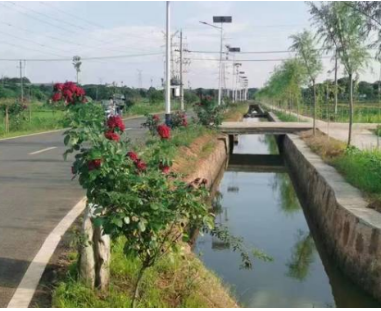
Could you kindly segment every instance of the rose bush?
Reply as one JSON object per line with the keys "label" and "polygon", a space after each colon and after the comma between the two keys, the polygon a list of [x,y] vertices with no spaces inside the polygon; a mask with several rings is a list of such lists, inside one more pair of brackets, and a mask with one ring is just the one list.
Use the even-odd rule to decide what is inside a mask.
{"label": "rose bush", "polygon": [[142,126],[148,128],[148,129],[153,136],[156,135],[157,128],[160,123],[160,117],[157,115],[146,114],[146,120],[143,124],[142,122]]}
{"label": "rose bush", "polygon": [[188,124],[185,112],[178,111],[174,113],[173,113],[171,117],[171,126],[172,128],[183,127],[187,127],[188,125]]}
{"label": "rose bush", "polygon": [[63,83],[56,83],[53,88],[54,89],[54,93],[51,99],[52,99],[53,102],[58,102],[64,100],[65,104],[69,105],[70,104],[75,104],[80,102],[82,103],[86,102],[85,93],[83,89],[72,82],[67,82]]}
{"label": "rose bush", "polygon": [[199,123],[204,126],[211,127],[218,127],[222,122],[223,116],[222,114],[224,109],[222,106],[218,106],[217,102],[213,98],[209,96],[201,96],[199,103],[194,104],[194,110],[197,115]]}
{"label": "rose bush", "polygon": [[[208,192],[203,182],[188,184],[182,181],[181,176],[169,171],[173,161],[166,158],[161,145],[167,142],[170,137],[170,129],[165,125],[158,125],[157,130],[162,139],[151,145],[148,151],[144,151],[141,155],[133,151],[124,132],[124,125],[121,119],[114,117],[110,118],[105,122],[103,109],[98,105],[90,101],[83,105],[83,95],[77,96],[82,92],[74,92],[72,84],[67,86],[59,84],[55,87],[56,93],[60,92],[65,103],[69,103],[68,108],[68,117],[70,121],[70,128],[65,133],[64,143],[68,148],[64,156],[76,152],[72,170],[82,187],[86,189],[88,204],[96,207],[93,212],[92,222],[97,227],[102,227],[105,234],[109,234],[113,239],[123,235],[126,239],[124,250],[127,256],[131,255],[139,258],[142,265],[135,288],[134,301],[138,296],[139,283],[146,269],[155,264],[159,258],[177,249],[177,241],[188,238],[184,224],[187,223],[189,227],[209,229],[213,227],[213,218],[205,203]],[[66,89],[71,91],[72,97],[65,93]],[[153,115],[152,120],[156,122]]]}

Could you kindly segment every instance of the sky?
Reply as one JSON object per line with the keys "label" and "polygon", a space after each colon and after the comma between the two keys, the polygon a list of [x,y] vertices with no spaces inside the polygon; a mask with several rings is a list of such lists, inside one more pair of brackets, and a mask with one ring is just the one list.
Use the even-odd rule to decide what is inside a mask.
{"label": "sky", "polygon": [[[165,12],[166,3],[162,1],[146,1],[114,2],[110,1],[86,2],[72,1],[0,2],[0,76],[18,76],[20,71],[18,59],[27,60],[23,63],[24,73],[33,83],[45,83],[71,80],[75,80],[75,72],[71,59],[75,54],[83,58],[80,76],[80,83],[113,83],[135,87],[159,87],[164,76]],[[189,59],[184,79],[186,87],[218,88],[218,64],[220,40],[219,30],[199,23],[203,21],[213,24],[212,17],[216,15],[232,15],[232,24],[224,24],[224,45],[240,47],[242,54],[230,55],[242,63],[241,69],[249,79],[249,87],[262,87],[280,61],[255,62],[246,60],[276,59],[292,57],[292,53],[274,54],[247,54],[243,52],[262,51],[287,51],[291,43],[289,36],[305,29],[311,29],[307,5],[302,1],[283,1],[279,2],[263,1],[201,1],[197,2],[185,1],[171,1],[171,30],[173,37],[174,50],[179,48],[179,30],[183,31],[184,47],[190,51],[201,51],[185,53],[184,57]],[[360,74],[361,79],[372,81],[378,80],[379,65],[373,62],[369,68]],[[329,59],[324,59],[324,73],[318,79],[333,78],[332,66]],[[225,83],[228,88],[232,85],[232,61],[227,61],[226,66]],[[177,67],[178,52],[174,51],[173,64]]]}

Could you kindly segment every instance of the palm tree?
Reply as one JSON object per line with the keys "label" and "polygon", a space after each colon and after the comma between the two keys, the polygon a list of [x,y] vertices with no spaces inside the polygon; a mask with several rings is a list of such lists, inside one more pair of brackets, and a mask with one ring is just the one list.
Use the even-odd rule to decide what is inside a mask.
{"label": "palm tree", "polygon": [[76,71],[76,81],[78,85],[79,83],[79,76],[80,68],[82,63],[81,61],[81,57],[79,56],[74,56],[73,59],[73,65]]}
{"label": "palm tree", "polygon": [[[368,34],[368,30],[365,26],[365,16],[346,2],[334,2],[336,3],[323,4],[319,7],[315,6],[310,10],[316,23],[320,25],[321,34],[331,37],[327,40],[334,43],[338,58],[344,67],[349,79],[349,95],[350,101],[348,143],[348,147],[351,143],[353,120],[353,112],[354,108],[353,95],[353,76],[367,64],[369,57],[366,46],[364,42]],[[323,29],[329,29],[328,32]]]}
{"label": "palm tree", "polygon": [[313,134],[316,135],[316,108],[317,104],[316,87],[316,81],[317,77],[322,70],[323,69],[321,60],[319,50],[316,49],[315,44],[313,37],[310,32],[305,30],[301,33],[297,34],[290,37],[293,41],[293,43],[289,50],[295,51],[302,61],[307,74],[309,78],[313,88]]}

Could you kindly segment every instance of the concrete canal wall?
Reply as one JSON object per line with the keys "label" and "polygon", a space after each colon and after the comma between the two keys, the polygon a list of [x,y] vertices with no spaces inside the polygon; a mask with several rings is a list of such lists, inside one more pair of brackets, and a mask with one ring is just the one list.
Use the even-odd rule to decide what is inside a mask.
{"label": "concrete canal wall", "polygon": [[381,214],[367,207],[368,203],[364,200],[360,191],[348,184],[340,174],[332,167],[323,162],[321,158],[310,150],[308,146],[297,136],[289,134],[284,136],[280,146],[284,155],[286,164],[290,169],[290,174],[296,184],[296,188],[305,203],[304,207],[310,215],[330,256],[333,257],[343,272],[356,283],[377,299],[381,301]]}

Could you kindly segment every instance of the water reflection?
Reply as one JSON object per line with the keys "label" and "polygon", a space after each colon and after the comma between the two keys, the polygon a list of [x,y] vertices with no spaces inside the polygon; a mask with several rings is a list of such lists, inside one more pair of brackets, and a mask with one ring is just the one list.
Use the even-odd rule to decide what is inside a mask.
{"label": "water reflection", "polygon": [[288,271],[287,276],[296,279],[300,281],[304,281],[307,277],[309,275],[309,271],[314,260],[315,244],[310,232],[305,232],[302,230],[298,230],[296,237],[296,242],[291,252],[291,258],[287,263]]}
{"label": "water reflection", "polygon": [[[229,171],[225,172],[219,187],[217,198],[213,204],[216,215],[215,223],[226,227],[232,235],[242,237],[246,243],[256,246],[274,259],[271,263],[256,259],[252,270],[240,270],[241,259],[239,253],[234,252],[230,243],[220,241],[209,235],[199,236],[196,242],[195,251],[202,254],[201,258],[205,265],[215,272],[233,291],[242,307],[283,307],[380,306],[346,279],[342,275],[322,251],[318,243],[314,242],[315,234],[311,233],[296,195],[291,181],[287,173],[262,172]],[[240,154],[278,154],[278,149],[274,138],[268,136],[242,135],[234,152]]]}
{"label": "water reflection", "polygon": [[292,215],[301,211],[301,206],[296,195],[292,182],[287,174],[283,174],[275,173],[271,186],[274,193],[279,193],[279,204],[283,212],[288,216]]}

